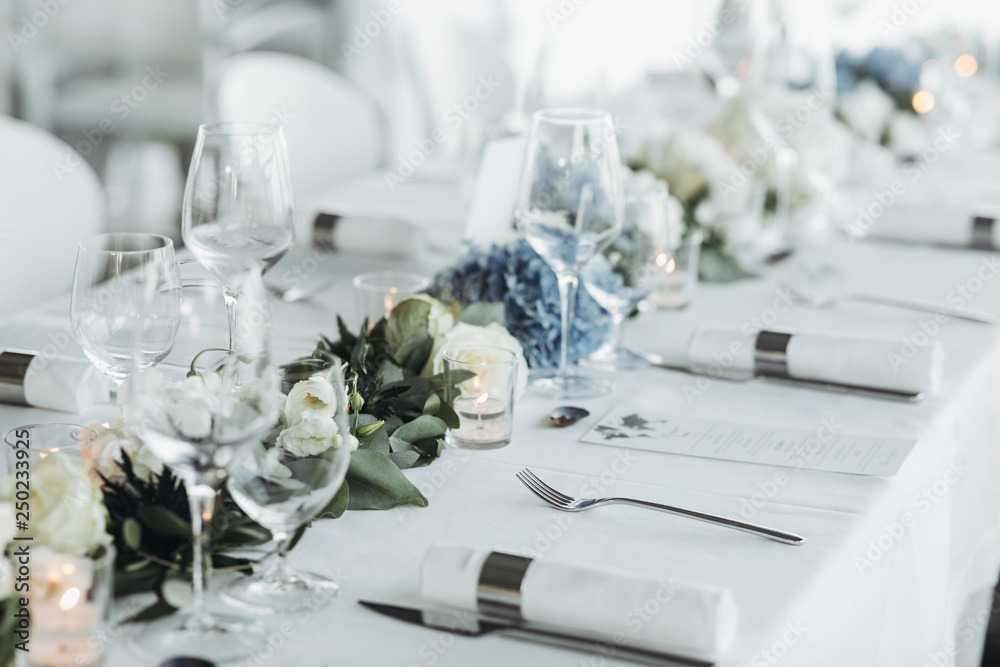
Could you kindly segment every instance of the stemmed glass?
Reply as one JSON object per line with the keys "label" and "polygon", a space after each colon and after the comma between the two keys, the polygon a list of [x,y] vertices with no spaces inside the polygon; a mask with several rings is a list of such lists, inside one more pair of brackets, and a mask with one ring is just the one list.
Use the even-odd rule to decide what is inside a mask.
{"label": "stemmed glass", "polygon": [[553,373],[539,372],[529,386],[534,392],[554,398],[582,398],[605,394],[614,387],[609,380],[582,372],[573,360],[571,335],[580,269],[595,255],[601,252],[620,231],[623,215],[623,203],[619,156],[613,122],[609,114],[599,110],[568,108],[535,112],[520,184],[515,211],[518,228],[532,247],[557,274],[561,304],[561,350],[559,368]]}
{"label": "stemmed glass", "polygon": [[278,547],[256,568],[252,576],[235,579],[224,590],[224,597],[261,613],[284,613],[315,608],[333,600],[339,592],[338,584],[327,576],[295,569],[288,565],[286,553],[298,529],[325,509],[343,483],[350,457],[347,396],[343,376],[339,364],[308,380],[308,408],[301,393],[293,388],[285,408],[286,421],[279,432],[243,452],[229,469],[227,488],[239,507],[252,519],[270,530]]}
{"label": "stemmed glass", "polygon": [[611,315],[613,330],[608,342],[589,357],[588,361],[617,371],[637,366],[639,359],[622,347],[622,324],[642,300],[658,288],[671,268],[672,251],[677,244],[680,228],[679,221],[670,220],[666,185],[660,180],[626,185],[624,222],[620,235],[584,267],[581,276],[588,292]]}
{"label": "stemmed glass", "polygon": [[[112,233],[91,237],[79,243],[71,300],[71,319],[74,336],[91,362],[120,387],[135,360],[140,368],[153,366],[167,356],[171,350],[180,320],[180,282],[172,241],[164,236],[142,233]],[[157,287],[147,300],[143,293],[151,279]],[[137,337],[140,327],[140,303],[144,309],[141,336]]]}
{"label": "stemmed glass", "polygon": [[203,124],[199,129],[186,185],[182,210],[182,233],[185,244],[218,281],[225,297],[232,338],[239,293],[238,287],[247,271],[258,265],[265,274],[292,246],[295,236],[293,199],[285,138],[282,129],[267,124],[243,122]]}
{"label": "stemmed glass", "polygon": [[[220,662],[247,656],[263,637],[263,627],[239,616],[210,613],[206,607],[208,530],[216,508],[217,493],[240,450],[259,442],[276,422],[280,397],[278,373],[270,361],[267,337],[267,302],[259,269],[251,269],[240,286],[242,302],[232,329],[234,346],[228,351],[218,350],[190,360],[190,366],[163,364],[157,369],[136,369],[123,387],[125,419],[140,439],[183,481],[189,501],[193,539],[192,572],[194,599],[190,608],[149,624],[133,637],[136,650],[158,658],[175,654],[179,650]],[[204,332],[199,318],[191,316],[182,319],[181,335],[200,338]]]}

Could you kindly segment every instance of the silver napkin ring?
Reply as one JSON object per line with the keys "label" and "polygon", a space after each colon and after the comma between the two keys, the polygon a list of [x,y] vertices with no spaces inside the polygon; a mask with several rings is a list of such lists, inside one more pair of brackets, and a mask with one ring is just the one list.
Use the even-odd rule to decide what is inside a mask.
{"label": "silver napkin ring", "polygon": [[28,405],[25,394],[24,381],[29,365],[37,354],[33,352],[14,350],[6,350],[0,353],[0,402],[11,404]]}
{"label": "silver napkin ring", "polygon": [[792,334],[762,330],[757,335],[755,345],[755,370],[757,374],[778,377],[790,377],[787,361],[787,348]]}
{"label": "silver napkin ring", "polygon": [[524,620],[521,613],[521,587],[523,579],[532,559],[526,557],[492,551],[485,560],[480,573],[477,592],[477,602],[479,611],[484,615],[520,622]]}
{"label": "silver napkin ring", "polygon": [[993,238],[993,228],[997,219],[992,217],[982,216],[974,216],[973,223],[971,247],[978,249],[991,250],[995,249]]}
{"label": "silver napkin ring", "polygon": [[335,252],[337,249],[335,238],[335,229],[341,217],[335,214],[319,213],[314,220],[313,231],[313,243],[318,248],[330,252]]}

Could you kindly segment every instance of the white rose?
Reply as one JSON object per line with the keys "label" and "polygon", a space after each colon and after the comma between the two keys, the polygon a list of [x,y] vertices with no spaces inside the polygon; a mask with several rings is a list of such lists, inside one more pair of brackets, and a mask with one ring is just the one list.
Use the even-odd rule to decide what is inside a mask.
{"label": "white rose", "polygon": [[[48,547],[58,552],[75,555],[83,555],[107,539],[106,526],[106,515],[101,489],[87,477],[85,461],[70,456],[57,454],[48,456],[32,466],[32,482],[28,500],[31,511],[30,530],[26,533],[32,536],[34,545]],[[16,491],[14,478],[6,480],[0,492],[0,501],[11,502]]]}
{"label": "white rose", "polygon": [[109,415],[107,427],[94,419],[84,424],[96,434],[92,436],[90,431],[85,431],[81,439],[81,453],[88,465],[88,473],[93,480],[99,483],[101,476],[112,481],[123,481],[125,476],[119,463],[127,456],[132,464],[133,472],[142,480],[149,481],[153,476],[162,474],[163,464],[155,454],[139,439],[125,432],[121,412],[115,411]]}
{"label": "white rose", "polygon": [[422,301],[428,303],[431,307],[427,322],[427,326],[429,335],[434,338],[444,333],[453,327],[455,321],[453,313],[442,303],[438,300],[426,294],[418,294],[407,298]]}
{"label": "white rose", "polygon": [[294,422],[279,433],[275,444],[298,457],[319,455],[331,447],[339,447],[342,442],[337,426],[332,417],[319,411],[306,411],[300,413]]}
{"label": "white rose", "polygon": [[[459,322],[452,329],[435,339],[431,355],[422,373],[425,378],[443,372],[444,368],[443,354],[446,349],[452,347],[472,347],[481,346],[502,348],[516,353],[519,358],[516,381],[515,398],[523,396],[527,383],[528,368],[519,343],[502,325],[492,323],[484,327]],[[490,363],[499,361],[485,355],[477,359],[468,359]],[[497,393],[502,393],[499,387],[490,387],[487,391],[493,390]]]}
{"label": "white rose", "polygon": [[308,379],[300,381],[293,386],[287,397],[284,410],[286,421],[290,424],[295,423],[300,415],[307,413],[317,413],[325,417],[331,418],[337,411],[335,390],[329,380],[320,375],[314,375]]}

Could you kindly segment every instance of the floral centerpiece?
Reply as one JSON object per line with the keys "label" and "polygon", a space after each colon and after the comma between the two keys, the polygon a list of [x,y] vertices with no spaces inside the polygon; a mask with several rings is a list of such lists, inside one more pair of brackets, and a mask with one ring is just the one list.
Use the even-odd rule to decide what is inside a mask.
{"label": "floral centerpiece", "polygon": [[[517,340],[498,324],[467,321],[476,309],[461,313],[424,294],[400,303],[388,316],[354,334],[338,319],[338,339],[321,337],[312,353],[285,365],[282,390],[286,395],[283,411],[264,443],[307,458],[330,446],[346,447],[352,452],[345,482],[319,517],[335,518],[350,510],[385,510],[403,505],[427,506],[428,500],[401,471],[430,463],[442,452],[446,428],[458,425],[458,417],[443,400],[446,383],[442,370],[443,351],[447,346],[483,343],[522,352]],[[83,460],[61,455],[48,457],[31,467],[34,545],[79,553],[102,541],[112,540],[117,550],[115,588],[118,595],[144,591],[156,592],[159,600],[133,620],[148,620],[172,611],[186,601],[191,563],[191,527],[186,491],[178,478],[134,434],[117,411],[105,423],[87,423],[97,435],[82,444]],[[218,499],[211,527],[211,558],[214,569],[248,570],[254,562],[243,553],[271,541],[271,533],[248,517],[224,488]],[[341,442],[333,422],[334,388],[322,373],[335,364],[343,364],[350,407],[350,435]],[[0,482],[0,531],[14,525],[12,505],[14,479]],[[0,559],[0,608],[11,587],[7,561]],[[198,409],[194,403],[184,414],[190,428],[198,429]],[[212,373],[194,373],[183,382],[211,382]],[[528,372],[522,367],[519,394]],[[2,533],[0,544],[7,544],[12,536]],[[201,396],[189,386],[190,396]],[[13,617],[5,613],[0,624]]]}

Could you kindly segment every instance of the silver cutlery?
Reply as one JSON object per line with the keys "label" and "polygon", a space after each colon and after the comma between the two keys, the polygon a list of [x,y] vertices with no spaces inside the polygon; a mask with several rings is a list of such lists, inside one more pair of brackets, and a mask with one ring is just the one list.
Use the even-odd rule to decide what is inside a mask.
{"label": "silver cutlery", "polygon": [[328,278],[319,282],[309,285],[298,284],[283,288],[271,285],[267,285],[268,291],[278,299],[287,303],[295,303],[307,301],[327,290],[334,285],[336,279]]}
{"label": "silver cutlery", "polygon": [[996,318],[992,315],[984,312],[955,308],[950,306],[917,300],[873,294],[853,292],[838,294],[822,294],[791,283],[785,283],[781,286],[786,289],[793,300],[807,307],[822,308],[848,301],[861,302],[887,306],[934,314],[938,313],[959,319],[985,324],[993,324]]}
{"label": "silver cutlery", "polygon": [[790,545],[802,545],[805,540],[800,536],[790,533],[729,518],[681,508],[635,499],[619,497],[595,498],[577,498],[561,493],[541,480],[526,467],[516,474],[517,478],[531,491],[545,502],[560,510],[572,512],[588,510],[604,505],[623,504],[654,510],[711,523],[764,537]]}
{"label": "silver cutlery", "polygon": [[[359,600],[359,604],[378,613],[400,620],[469,637],[480,637],[494,634],[556,647],[598,654],[606,643],[592,638],[570,634],[565,630],[478,614],[470,611],[426,609],[400,606],[363,600]],[[631,647],[616,643],[613,647],[615,658],[660,667],[711,667],[714,663]]]}
{"label": "silver cutlery", "polygon": [[878,398],[910,402],[915,402],[923,399],[924,393],[846,384],[818,380],[763,375],[747,372],[724,370],[710,373],[674,362],[669,362],[663,357],[654,353],[629,347],[629,351],[653,366],[697,376],[706,376],[733,382],[747,382],[751,380],[757,380],[843,393],[849,393]]}

